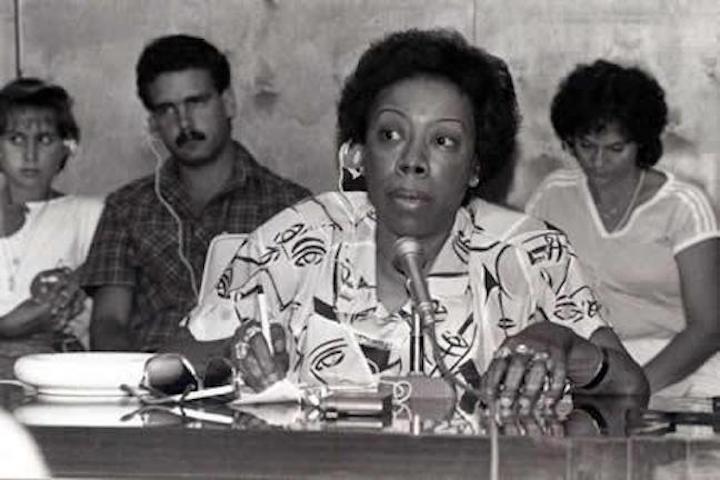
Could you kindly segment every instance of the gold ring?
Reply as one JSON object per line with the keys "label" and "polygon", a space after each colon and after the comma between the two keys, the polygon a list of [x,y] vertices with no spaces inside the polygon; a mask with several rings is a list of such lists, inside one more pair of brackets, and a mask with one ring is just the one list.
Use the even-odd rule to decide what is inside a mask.
{"label": "gold ring", "polygon": [[512,353],[512,352],[509,347],[505,346],[503,346],[497,350],[493,356],[496,359],[501,359],[509,357]]}
{"label": "gold ring", "polygon": [[549,353],[542,351],[539,352],[535,352],[532,358],[533,363],[534,362],[547,362],[550,358],[550,357]]}

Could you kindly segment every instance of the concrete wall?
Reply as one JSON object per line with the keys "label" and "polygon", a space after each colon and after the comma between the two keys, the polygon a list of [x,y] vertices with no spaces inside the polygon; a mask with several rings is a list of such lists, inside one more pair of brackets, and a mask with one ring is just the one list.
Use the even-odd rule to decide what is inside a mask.
{"label": "concrete wall", "polygon": [[2,79],[10,79],[14,74],[15,54],[14,25],[13,6],[11,1],[3,0],[0,3],[0,75]]}
{"label": "concrete wall", "polygon": [[[652,71],[667,90],[673,120],[666,139],[668,155],[663,164],[702,185],[720,204],[720,3],[716,0],[533,0],[103,0],[22,0],[22,61],[24,74],[48,77],[66,86],[76,99],[76,112],[84,134],[80,153],[60,179],[59,186],[68,191],[103,193],[152,170],[155,161],[150,151],[146,131],[146,115],[134,92],[134,64],[145,41],[170,32],[188,32],[204,36],[228,52],[234,69],[234,87],[240,101],[240,114],[235,125],[236,135],[248,145],[261,162],[317,191],[334,188],[336,181],[334,158],[334,111],[339,85],[369,41],[387,32],[408,27],[452,27],[508,61],[515,77],[524,118],[521,136],[522,155],[509,201],[519,206],[544,174],[567,160],[552,133],[548,117],[548,105],[558,81],[577,63],[600,57],[635,62]],[[12,0],[0,0],[0,75],[9,79],[14,70]]]}

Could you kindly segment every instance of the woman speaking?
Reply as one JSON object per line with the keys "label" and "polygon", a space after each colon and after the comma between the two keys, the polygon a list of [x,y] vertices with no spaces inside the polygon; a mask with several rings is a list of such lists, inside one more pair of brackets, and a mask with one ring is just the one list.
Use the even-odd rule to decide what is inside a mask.
{"label": "woman speaking", "polygon": [[[462,382],[481,386],[484,395],[523,408],[557,400],[570,383],[578,392],[643,394],[647,388],[646,379],[597,312],[597,303],[578,271],[574,255],[563,233],[530,218],[479,199],[482,184],[513,158],[519,118],[512,81],[505,64],[452,32],[411,30],[392,34],[368,48],[343,87],[338,109],[339,156],[344,168],[364,178],[367,192],[334,192],[323,194],[285,210],[250,235],[218,283],[217,295],[232,304],[233,322],[211,305],[199,308],[188,326],[197,339],[210,340],[234,335],[233,355],[246,382],[260,390],[284,374],[271,357],[256,321],[265,309],[276,332],[286,332],[291,376],[330,382],[330,372],[353,354],[352,342],[322,335],[335,327],[351,333],[373,373],[396,376],[412,371],[431,376],[450,375]],[[407,267],[418,269],[426,280],[432,321],[421,326],[422,341],[418,345],[410,291],[406,279]],[[273,337],[275,353],[285,350],[284,340]]]}

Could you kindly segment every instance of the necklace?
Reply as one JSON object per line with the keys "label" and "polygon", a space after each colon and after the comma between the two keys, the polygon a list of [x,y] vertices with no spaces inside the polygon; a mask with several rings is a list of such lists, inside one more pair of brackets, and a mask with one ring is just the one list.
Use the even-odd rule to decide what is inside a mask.
{"label": "necklace", "polygon": [[[10,292],[16,291],[18,277],[25,260],[30,253],[30,247],[35,232],[43,217],[51,200],[47,198],[34,216],[30,210],[26,212],[26,224],[16,233],[20,234],[17,239],[8,238],[7,249],[6,249],[10,257],[10,264],[8,282],[8,288]],[[20,245],[20,249],[15,248],[16,243]]]}
{"label": "necklace", "polygon": [[621,217],[615,222],[610,225],[610,220],[618,214],[620,210],[619,206],[610,209],[606,211],[598,208],[600,215],[604,222],[608,223],[607,228],[609,232],[615,231],[619,227],[625,224],[632,212],[633,208],[635,205],[643,185],[646,174],[646,170],[641,170],[640,176],[638,180],[632,195]]}

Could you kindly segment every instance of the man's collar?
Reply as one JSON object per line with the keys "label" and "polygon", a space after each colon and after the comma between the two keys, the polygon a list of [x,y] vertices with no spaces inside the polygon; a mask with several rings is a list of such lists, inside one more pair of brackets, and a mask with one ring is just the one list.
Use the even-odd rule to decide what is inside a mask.
{"label": "man's collar", "polygon": [[254,161],[250,153],[239,142],[233,141],[234,152],[235,160],[233,164],[233,170],[231,175],[222,191],[223,193],[229,190],[233,190],[237,188],[244,187],[248,178],[248,173],[253,166]]}

